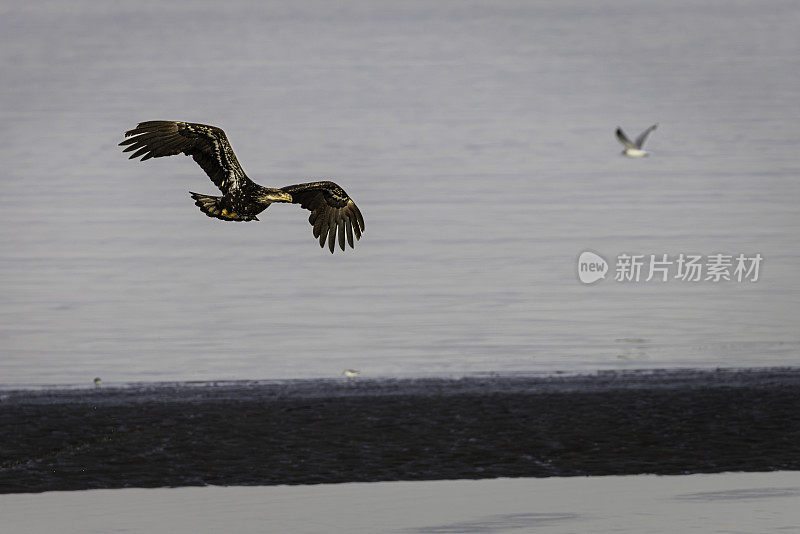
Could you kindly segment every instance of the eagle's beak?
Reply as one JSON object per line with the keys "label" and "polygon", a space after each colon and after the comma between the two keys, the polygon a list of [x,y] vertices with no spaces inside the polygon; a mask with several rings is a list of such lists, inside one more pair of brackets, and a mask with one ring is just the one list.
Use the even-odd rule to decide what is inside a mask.
{"label": "eagle's beak", "polygon": [[292,196],[288,193],[281,191],[277,191],[274,193],[270,193],[266,198],[272,202],[285,202],[289,203],[293,202]]}

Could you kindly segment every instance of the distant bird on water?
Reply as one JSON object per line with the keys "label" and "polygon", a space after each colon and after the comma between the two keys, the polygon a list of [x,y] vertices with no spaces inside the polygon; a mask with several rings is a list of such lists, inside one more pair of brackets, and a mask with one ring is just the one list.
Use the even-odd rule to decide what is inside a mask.
{"label": "distant bird on water", "polygon": [[620,127],[617,128],[616,133],[617,139],[626,147],[622,154],[628,157],[635,158],[645,157],[650,154],[641,148],[650,133],[657,128],[658,124],[654,124],[640,134],[633,143],[628,139],[626,135]]}
{"label": "distant bird on water", "polygon": [[334,252],[337,233],[340,248],[345,251],[345,236],[350,247],[354,249],[354,239],[359,240],[365,228],[363,217],[355,203],[339,185],[330,181],[320,181],[287,186],[279,189],[263,187],[249,179],[240,165],[222,129],[202,124],[171,121],[149,121],[140,123],[137,127],[125,133],[126,138],[119,146],[129,145],[123,152],[135,151],[129,159],[140,157],[142,161],[152,158],[175,155],[182,153],[193,158],[222,192],[223,196],[210,196],[189,192],[200,210],[208,216],[227,221],[258,221],[257,215],[276,202],[295,203],[310,211],[309,222],[313,227],[313,236],[318,239],[322,248],[328,240],[330,252]]}

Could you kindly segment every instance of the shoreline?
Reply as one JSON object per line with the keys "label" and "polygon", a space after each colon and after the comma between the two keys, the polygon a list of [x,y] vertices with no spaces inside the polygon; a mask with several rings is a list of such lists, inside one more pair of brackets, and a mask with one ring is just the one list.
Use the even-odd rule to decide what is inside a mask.
{"label": "shoreline", "polygon": [[114,396],[121,399],[155,395],[182,395],[200,389],[221,394],[232,392],[238,394],[270,392],[302,396],[349,395],[383,395],[393,390],[407,394],[429,393],[431,388],[441,388],[440,393],[460,392],[490,388],[508,391],[516,390],[530,391],[533,386],[539,391],[562,391],[637,387],[658,388],[684,386],[710,387],[753,384],[761,385],[791,383],[800,380],[800,366],[771,367],[661,368],[617,369],[588,371],[516,372],[484,372],[464,375],[398,376],[319,377],[278,379],[173,380],[120,382],[104,382],[101,388],[88,384],[0,384],[0,401],[23,398],[34,403],[38,400],[93,398],[97,400]]}

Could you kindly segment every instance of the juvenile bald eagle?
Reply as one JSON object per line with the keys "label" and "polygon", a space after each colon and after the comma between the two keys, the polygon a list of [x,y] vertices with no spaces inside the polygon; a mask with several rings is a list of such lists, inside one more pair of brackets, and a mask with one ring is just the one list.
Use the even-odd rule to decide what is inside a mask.
{"label": "juvenile bald eagle", "polygon": [[222,129],[201,124],[171,121],[146,121],[138,124],[136,128],[126,132],[120,146],[128,145],[123,152],[135,151],[129,159],[140,157],[142,161],[152,158],[175,155],[182,153],[193,158],[222,192],[223,196],[210,196],[189,192],[200,210],[208,216],[227,221],[247,221],[258,220],[257,215],[276,202],[286,202],[298,204],[303,208],[311,211],[309,221],[313,227],[313,236],[318,239],[322,248],[328,240],[330,252],[334,252],[337,233],[340,248],[345,251],[345,235],[350,248],[354,248],[354,239],[359,240],[365,228],[363,217],[355,203],[339,185],[330,181],[320,181],[287,186],[279,189],[263,187],[249,179],[240,165]]}

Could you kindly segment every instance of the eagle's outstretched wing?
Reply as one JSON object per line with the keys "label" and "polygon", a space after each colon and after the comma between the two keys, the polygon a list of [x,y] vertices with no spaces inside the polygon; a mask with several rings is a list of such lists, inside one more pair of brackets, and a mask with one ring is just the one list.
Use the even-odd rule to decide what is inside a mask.
{"label": "eagle's outstretched wing", "polygon": [[344,190],[334,182],[326,181],[319,181],[310,183],[291,185],[280,189],[292,195],[293,203],[300,204],[302,208],[310,210],[309,223],[313,224],[313,236],[319,239],[320,246],[323,248],[327,239],[330,251],[334,252],[337,233],[340,248],[345,251],[345,236],[350,247],[354,249],[354,239],[359,240],[365,228],[363,217],[357,206]]}
{"label": "eagle's outstretched wing", "polygon": [[637,147],[628,139],[626,135],[619,126],[616,131],[616,136],[620,142],[627,148],[632,149]]}
{"label": "eagle's outstretched wing", "polygon": [[146,121],[138,124],[136,128],[125,133],[126,139],[118,145],[123,146],[128,145],[124,152],[135,151],[129,158],[133,159],[142,156],[142,161],[155,157],[176,155],[181,153],[192,156],[220,190],[225,194],[251,184],[239,163],[222,129],[202,124],[173,121]]}
{"label": "eagle's outstretched wing", "polygon": [[651,132],[657,128],[658,124],[656,123],[648,128],[644,131],[636,138],[635,143],[636,147],[641,149],[647,137]]}

